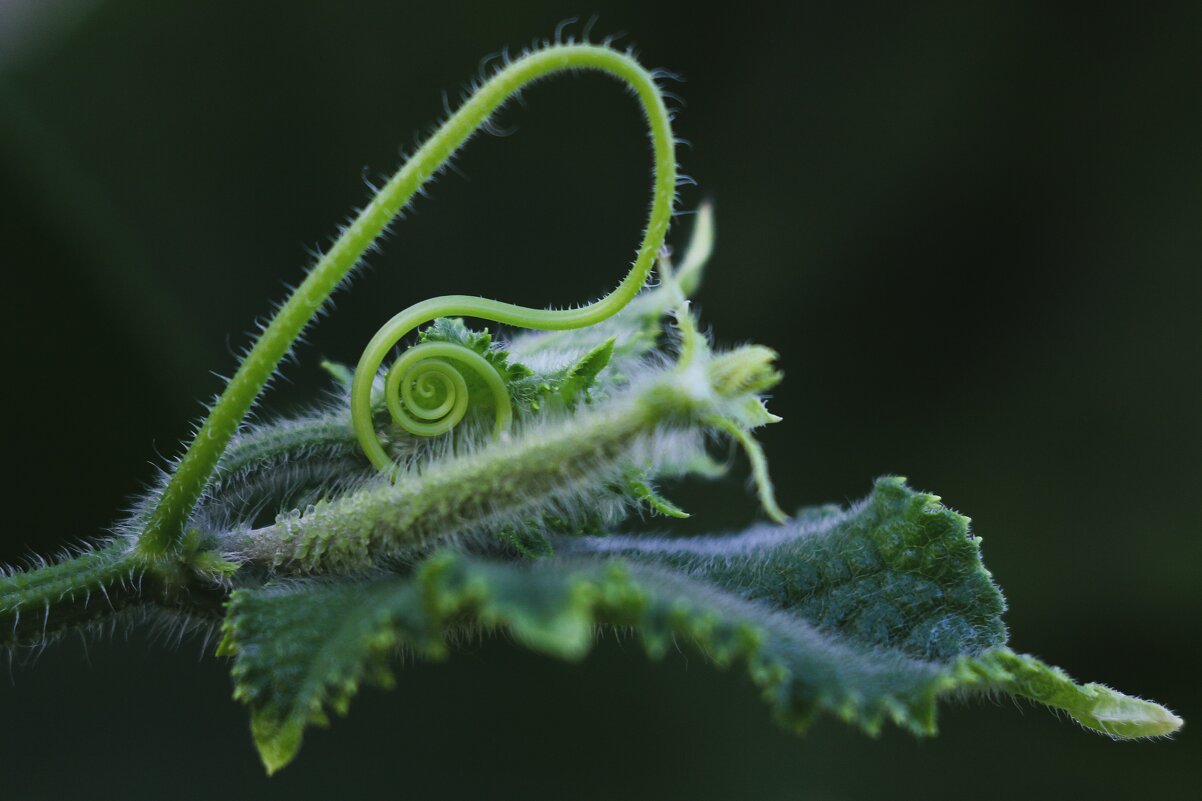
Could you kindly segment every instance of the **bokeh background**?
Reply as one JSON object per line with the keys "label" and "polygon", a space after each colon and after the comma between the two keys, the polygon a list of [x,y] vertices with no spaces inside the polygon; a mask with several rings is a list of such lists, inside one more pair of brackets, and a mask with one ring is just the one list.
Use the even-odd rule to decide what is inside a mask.
{"label": "bokeh background", "polygon": [[[760,341],[779,350],[787,378],[771,405],[786,421],[762,434],[784,506],[859,498],[880,473],[900,473],[974,518],[988,564],[1009,598],[1012,643],[1090,679],[1167,703],[1191,722],[1173,742],[1112,743],[1033,707],[975,702],[944,707],[941,737],[924,742],[891,730],[875,741],[828,720],[800,740],[775,729],[748,683],[683,654],[651,664],[634,643],[604,642],[583,666],[563,665],[489,642],[438,665],[405,666],[393,692],[363,691],[346,719],[309,735],[299,761],[271,781],[264,778],[224,666],[193,641],[168,646],[138,633],[54,646],[0,684],[0,766],[6,798],[571,798],[575,799],[1186,798],[1197,792],[1202,558],[1202,5],[1190,3],[1075,9],[1053,3],[814,4],[581,2],[484,3],[9,0],[0,3],[0,211],[8,473],[0,559],[10,561],[101,532],[185,437],[250,331],[369,189],[444,111],[487,54],[551,35],[559,21],[598,13],[597,35],[626,31],[646,63],[683,73],[682,166],[702,187],[684,192],[685,207],[714,198],[720,236],[699,306],[721,342]],[[423,297],[465,291],[537,306],[582,301],[606,293],[630,261],[646,207],[649,161],[638,109],[612,81],[587,75],[540,84],[501,117],[514,134],[476,139],[311,335],[264,403],[280,413],[311,400],[324,384],[320,357],[350,361],[386,316]],[[678,531],[737,529],[758,516],[739,470],[728,482],[671,491],[696,516]]]}

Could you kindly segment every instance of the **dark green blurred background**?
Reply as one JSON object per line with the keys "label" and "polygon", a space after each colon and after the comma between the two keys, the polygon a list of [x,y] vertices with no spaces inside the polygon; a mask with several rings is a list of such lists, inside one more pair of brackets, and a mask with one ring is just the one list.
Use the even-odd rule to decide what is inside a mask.
{"label": "dark green blurred background", "polygon": [[[191,642],[165,648],[140,634],[55,646],[0,686],[0,764],[5,798],[569,798],[574,799],[1191,798],[1199,784],[1202,458],[1202,6],[1196,3],[1081,12],[1043,2],[877,6],[628,3],[174,2],[9,0],[0,6],[0,205],[10,474],[0,558],[9,561],[101,532],[185,436],[251,330],[368,191],[363,181],[390,172],[490,52],[551,34],[560,19],[599,12],[598,34],[626,30],[647,64],[683,72],[682,166],[703,188],[684,192],[684,206],[715,198],[720,237],[699,306],[721,342],[759,341],[779,350],[787,378],[771,405],[786,420],[763,435],[784,506],[859,498],[882,472],[899,472],[974,518],[988,564],[1008,595],[1014,644],[1090,679],[1167,703],[1191,722],[1174,742],[1114,744],[1034,708],[976,702],[945,707],[940,738],[923,742],[891,730],[875,741],[827,720],[801,740],[778,731],[743,678],[716,672],[692,655],[649,664],[635,642],[605,642],[583,667],[550,662],[492,642],[438,665],[405,667],[393,692],[366,691],[333,730],[311,733],[296,765],[266,781],[222,663]],[[321,356],[353,362],[370,334],[395,310],[432,295],[466,291],[536,306],[584,301],[609,291],[633,254],[647,201],[649,160],[637,106],[606,78],[582,76],[539,85],[501,118],[516,134],[476,140],[321,323],[264,404],[272,412],[298,407],[322,388]],[[737,528],[758,517],[740,470],[718,486],[673,488],[695,531]]]}

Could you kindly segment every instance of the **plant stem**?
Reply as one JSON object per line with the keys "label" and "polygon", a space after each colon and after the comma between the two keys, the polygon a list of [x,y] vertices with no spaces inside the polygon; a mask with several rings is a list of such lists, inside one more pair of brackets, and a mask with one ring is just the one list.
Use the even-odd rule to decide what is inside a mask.
{"label": "plant stem", "polygon": [[106,616],[132,602],[142,578],[139,563],[128,554],[127,542],[114,542],[60,563],[45,565],[36,570],[0,576],[0,643],[12,645],[42,643],[64,629]]}
{"label": "plant stem", "polygon": [[[696,436],[715,425],[725,431],[728,415],[755,397],[740,384],[725,380],[739,363],[750,373],[775,375],[765,363],[766,349],[752,346],[715,356],[698,347],[695,360],[644,377],[626,392],[560,420],[530,419],[516,437],[465,447],[461,454],[444,457],[428,467],[399,474],[394,481],[382,482],[278,519],[274,525],[235,533],[222,546],[242,559],[287,573],[345,573],[367,569],[383,559],[440,541],[485,535],[543,513],[572,517],[582,507],[593,508],[606,487],[625,479],[632,465],[655,474],[661,466],[696,450]],[[770,514],[778,514],[769,489],[760,495]]]}

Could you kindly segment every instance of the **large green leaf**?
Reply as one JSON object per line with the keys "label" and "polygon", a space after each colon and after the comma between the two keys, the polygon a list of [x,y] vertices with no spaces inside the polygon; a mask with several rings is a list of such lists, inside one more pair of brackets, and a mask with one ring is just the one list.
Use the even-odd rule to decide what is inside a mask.
{"label": "large green leaf", "polygon": [[505,628],[523,645],[565,659],[580,659],[589,651],[597,624],[629,627],[638,632],[650,655],[659,656],[674,642],[687,642],[720,666],[739,665],[759,688],[780,723],[799,731],[824,710],[874,734],[887,720],[917,734],[934,734],[937,697],[956,691],[1004,691],[1066,710],[1085,725],[1119,737],[1168,734],[1181,723],[1165,709],[1095,685],[1078,686],[1060,671],[1004,648],[1003,599],[979,561],[978,540],[970,536],[966,519],[896,479],[882,479],[867,500],[845,511],[828,507],[805,512],[787,526],[759,527],[739,535],[673,540],[629,537],[563,538],[552,558],[501,563],[455,552],[438,553],[403,575],[380,572],[352,582],[303,581],[233,594],[221,652],[235,657],[236,697],[252,707],[252,732],[270,772],[294,758],[308,723],[326,724],[329,708],[343,714],[363,681],[390,684],[389,656],[400,646],[435,658],[445,653],[447,636],[463,628]]}

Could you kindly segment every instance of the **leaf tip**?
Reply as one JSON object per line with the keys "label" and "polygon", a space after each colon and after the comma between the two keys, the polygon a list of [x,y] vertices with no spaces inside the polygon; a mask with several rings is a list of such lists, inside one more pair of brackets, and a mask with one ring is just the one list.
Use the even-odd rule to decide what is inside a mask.
{"label": "leaf tip", "polygon": [[1086,713],[1074,716],[1082,725],[1118,739],[1130,739],[1164,737],[1174,734],[1184,725],[1184,720],[1166,707],[1159,704],[1119,692],[1099,684],[1089,684],[1083,689],[1097,699]]}
{"label": "leaf tip", "polygon": [[281,722],[270,715],[254,712],[251,717],[251,729],[255,745],[268,776],[272,776],[292,762],[300,748],[303,734],[303,726],[293,721]]}

